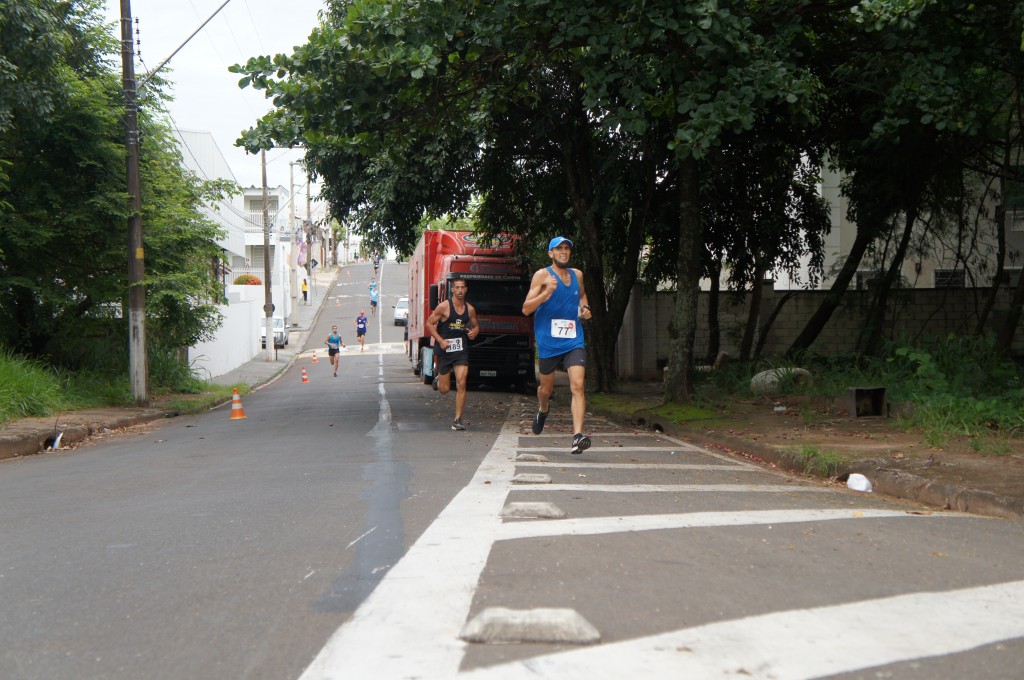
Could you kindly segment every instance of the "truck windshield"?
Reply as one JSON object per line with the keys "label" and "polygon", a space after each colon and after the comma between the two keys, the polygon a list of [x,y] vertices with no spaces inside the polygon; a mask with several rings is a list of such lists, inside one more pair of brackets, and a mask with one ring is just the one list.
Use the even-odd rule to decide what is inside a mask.
{"label": "truck windshield", "polygon": [[473,279],[467,279],[468,292],[466,298],[476,309],[478,314],[489,315],[522,316],[522,305],[529,290],[529,281],[525,280],[513,281],[500,281]]}

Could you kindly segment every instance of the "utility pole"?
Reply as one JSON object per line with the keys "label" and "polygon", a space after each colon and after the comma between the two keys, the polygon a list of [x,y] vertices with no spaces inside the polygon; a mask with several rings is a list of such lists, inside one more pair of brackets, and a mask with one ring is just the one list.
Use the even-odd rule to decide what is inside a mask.
{"label": "utility pole", "polygon": [[261,150],[263,209],[264,280],[265,302],[264,306],[266,329],[265,333],[266,359],[269,363],[275,361],[276,355],[276,349],[274,341],[273,315],[274,309],[271,285],[270,227],[269,206],[265,150]]}
{"label": "utility pole", "polygon": [[[313,224],[310,218],[311,216],[310,190],[308,178],[307,177],[306,188],[306,217],[305,224],[307,247],[307,262],[306,266],[313,294],[316,290],[313,285],[313,268],[312,264],[313,256],[312,246],[313,228]],[[311,294],[309,304],[312,304],[312,296]]]}
{"label": "utility pole", "polygon": [[293,327],[298,325],[297,314],[299,287],[297,281],[297,271],[298,243],[296,237],[295,216],[296,216],[294,196],[294,169],[295,161],[289,161],[290,176],[289,199],[289,224],[288,231],[291,242],[290,273],[290,280],[292,295],[290,322]]}
{"label": "utility pole", "polygon": [[128,226],[129,261],[128,268],[128,308],[127,313],[129,332],[129,374],[133,400],[140,405],[148,402],[148,374],[145,319],[146,295],[143,283],[145,274],[139,159],[139,138],[137,114],[137,96],[134,69],[134,48],[130,0],[120,0],[122,57],[122,81],[125,98],[127,189],[131,202]]}

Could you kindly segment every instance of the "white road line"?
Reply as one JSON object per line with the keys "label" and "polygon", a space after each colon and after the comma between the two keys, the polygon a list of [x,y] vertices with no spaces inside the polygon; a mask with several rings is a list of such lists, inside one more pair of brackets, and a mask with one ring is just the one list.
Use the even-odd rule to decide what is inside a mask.
{"label": "white road line", "polygon": [[[609,447],[593,446],[587,450],[587,454],[596,453],[637,452],[677,452],[684,451],[688,453],[694,453],[708,454],[712,453],[696,447],[667,446],[647,447],[640,446],[636,447]],[[520,448],[522,452],[534,453],[541,452],[568,452],[568,446],[553,447],[538,447]]]}
{"label": "white road line", "polygon": [[602,463],[598,462],[590,463],[586,462],[572,463],[553,462],[549,460],[545,462],[531,461],[516,461],[517,467],[566,468],[640,470],[650,469],[659,470],[686,470],[709,471],[748,472],[764,472],[763,469],[752,466],[736,464],[717,465],[713,464],[689,464],[653,463],[649,464],[639,463]]}
{"label": "white road line", "polygon": [[490,552],[514,471],[509,459],[514,458],[518,426],[505,426],[469,484],[459,493],[385,577],[347,623],[338,630],[300,678],[305,679],[378,678],[392,680],[407,678],[450,678],[456,676],[466,644],[457,638],[469,612],[478,579]]}
{"label": "white road line", "polygon": [[889,518],[912,518],[917,519],[962,516],[949,513],[938,515],[914,515],[898,510],[868,509],[802,509],[795,510],[740,511],[734,512],[705,512],[626,516],[578,518],[557,520],[507,522],[500,527],[496,540],[509,540],[567,535],[575,536],[673,529],[767,525],[794,523]]}
{"label": "white road line", "polygon": [[638,484],[614,484],[608,485],[590,484],[550,484],[538,485],[526,484],[515,486],[515,491],[557,491],[623,493],[682,493],[705,492],[750,493],[835,493],[836,489],[825,487],[789,485],[699,484],[689,485],[684,484],[668,485]]}
{"label": "white road line", "polygon": [[[679,439],[663,433],[648,431],[625,432],[617,430],[592,430],[587,433],[591,438],[600,437],[618,439],[637,438],[641,438],[672,442],[681,448],[701,449],[702,447],[687,441]],[[520,419],[523,422],[529,421],[531,423],[534,416],[532,411],[528,414],[523,414]],[[567,424],[571,422],[571,417],[567,416],[562,420]],[[536,435],[539,436],[562,436],[549,434]],[[557,419],[549,418],[547,422],[550,423]],[[532,438],[534,435],[526,435],[524,432],[524,436],[528,436]]]}
{"label": "white road line", "polygon": [[596,677],[619,678],[697,678],[752,677],[779,680],[808,680],[916,659],[945,656],[1024,636],[1024,580],[1008,583],[943,592],[926,592],[809,609],[787,611],[704,625],[648,637],[530,658],[461,674],[459,678],[495,680],[539,679],[590,680]]}

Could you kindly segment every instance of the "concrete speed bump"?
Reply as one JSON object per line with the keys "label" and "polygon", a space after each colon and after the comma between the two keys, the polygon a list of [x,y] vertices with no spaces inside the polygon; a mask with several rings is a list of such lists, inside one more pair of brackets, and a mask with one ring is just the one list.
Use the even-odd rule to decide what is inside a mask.
{"label": "concrete speed bump", "polygon": [[486,609],[471,620],[463,628],[459,637],[468,642],[492,644],[545,643],[593,644],[600,642],[600,632],[574,609],[540,608],[528,610],[517,610],[495,607]]}
{"label": "concrete speed bump", "polygon": [[512,480],[512,484],[548,484],[552,482],[551,475],[539,473],[521,473],[514,476]]}
{"label": "concrete speed bump", "polygon": [[502,518],[527,519],[563,519],[567,516],[565,512],[552,503],[548,502],[509,502],[502,511]]}

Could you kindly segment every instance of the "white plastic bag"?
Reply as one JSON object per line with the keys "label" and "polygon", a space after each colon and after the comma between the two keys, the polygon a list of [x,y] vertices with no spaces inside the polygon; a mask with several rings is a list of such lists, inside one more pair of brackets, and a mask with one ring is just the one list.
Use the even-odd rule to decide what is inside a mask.
{"label": "white plastic bag", "polygon": [[857,473],[851,473],[847,480],[847,485],[849,489],[856,491],[869,493],[872,492],[872,483],[864,475]]}

